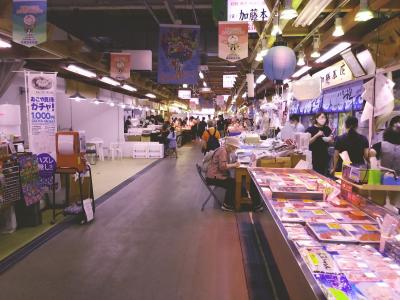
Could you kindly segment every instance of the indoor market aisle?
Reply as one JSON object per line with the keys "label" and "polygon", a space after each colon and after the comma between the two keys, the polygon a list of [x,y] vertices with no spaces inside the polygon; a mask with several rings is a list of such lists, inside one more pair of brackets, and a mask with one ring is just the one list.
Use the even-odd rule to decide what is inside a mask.
{"label": "indoor market aisle", "polygon": [[105,299],[176,300],[180,299],[203,300],[244,300],[248,297],[238,231],[234,214],[226,213],[212,207],[211,202],[204,212],[199,211],[202,203],[208,194],[197,175],[194,164],[202,158],[199,148],[190,146],[179,149],[179,159],[165,159],[102,204],[97,211],[95,223],[87,226],[75,225],[67,229],[0,276],[1,299]]}

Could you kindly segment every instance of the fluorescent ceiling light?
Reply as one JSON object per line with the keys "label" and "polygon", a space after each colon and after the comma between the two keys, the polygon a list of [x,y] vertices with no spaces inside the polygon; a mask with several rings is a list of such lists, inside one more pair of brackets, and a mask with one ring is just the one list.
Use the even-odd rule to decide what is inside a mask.
{"label": "fluorescent ceiling light", "polygon": [[332,35],[336,37],[342,36],[344,35],[344,31],[342,25],[342,18],[338,17],[336,17],[335,22],[335,29]]}
{"label": "fluorescent ceiling light", "polygon": [[368,4],[368,0],[360,0],[360,8],[356,15],[354,20],[358,22],[364,22],[374,18],[374,16],[371,10],[369,9]]}
{"label": "fluorescent ceiling light", "polygon": [[204,75],[202,71],[200,71],[199,74],[200,79],[204,79]]}
{"label": "fluorescent ceiling light", "polygon": [[258,84],[262,83],[266,78],[266,75],[264,74],[262,74],[257,78],[256,83]]}
{"label": "fluorescent ceiling light", "polygon": [[298,55],[298,59],[297,64],[299,66],[304,66],[305,64],[305,54],[303,50],[301,50]]}
{"label": "fluorescent ceiling light", "polygon": [[127,106],[123,103],[119,103],[121,104],[117,105],[123,109]]}
{"label": "fluorescent ceiling light", "polygon": [[330,50],[324,54],[319,58],[316,61],[316,63],[322,63],[328,60],[338,54],[342,52],[351,46],[351,44],[347,42],[341,42],[341,43],[337,45]]}
{"label": "fluorescent ceiling light", "polygon": [[69,99],[74,100],[77,102],[79,102],[87,100],[86,97],[82,96],[78,91],[76,92],[72,95],[69,98]]}
{"label": "fluorescent ceiling light", "polygon": [[207,84],[204,80],[203,85],[205,87],[207,87]]}
{"label": "fluorescent ceiling light", "polygon": [[98,76],[95,73],[80,67],[76,65],[70,64],[72,65],[68,65],[66,69],[71,72],[84,76],[90,78],[94,78]]}
{"label": "fluorescent ceiling light", "polygon": [[313,68],[309,66],[303,66],[303,67],[293,74],[292,77],[297,78],[301,76],[303,74],[307,72],[311,69]]}
{"label": "fluorescent ceiling light", "polygon": [[188,88],[188,84],[183,84],[182,87],[184,88]]}
{"label": "fluorescent ceiling light", "polygon": [[96,105],[99,105],[100,103],[101,102],[96,99],[93,103]]}
{"label": "fluorescent ceiling light", "polygon": [[277,35],[282,34],[282,31],[279,25],[279,20],[278,16],[275,16],[273,20],[273,27],[271,33],[272,36],[276,36]]}
{"label": "fluorescent ceiling light", "polygon": [[147,93],[145,96],[149,98],[155,99],[157,97],[155,95],[151,93]]}
{"label": "fluorescent ceiling light", "polygon": [[121,87],[124,89],[132,92],[136,92],[137,90],[137,89],[130,85],[126,84],[125,84]]}
{"label": "fluorescent ceiling light", "polygon": [[115,103],[114,102],[110,102],[108,103],[110,107],[114,107],[115,105]]}
{"label": "fluorescent ceiling light", "polygon": [[242,94],[242,98],[246,98],[247,96],[247,92],[245,92]]}
{"label": "fluorescent ceiling light", "polygon": [[333,0],[309,0],[305,6],[301,11],[299,15],[295,21],[294,24],[295,27],[301,26],[303,27],[310,26],[315,20],[332,1]]}
{"label": "fluorescent ceiling light", "polygon": [[2,39],[0,39],[0,48],[11,48],[12,46],[10,43]]}
{"label": "fluorescent ceiling light", "polygon": [[286,0],[286,4],[284,9],[281,13],[280,18],[284,20],[290,20],[296,18],[298,15],[297,11],[292,7],[292,0]]}
{"label": "fluorescent ceiling light", "polygon": [[119,86],[120,84],[119,82],[111,78],[105,76],[103,77],[99,80],[110,85],[115,86]]}

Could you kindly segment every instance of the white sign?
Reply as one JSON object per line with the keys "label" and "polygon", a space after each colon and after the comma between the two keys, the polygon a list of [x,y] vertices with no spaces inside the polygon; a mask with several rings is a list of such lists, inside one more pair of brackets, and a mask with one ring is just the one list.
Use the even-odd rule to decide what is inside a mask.
{"label": "white sign", "polygon": [[191,99],[192,95],[191,94],[191,90],[178,90],[178,97],[182,99]]}
{"label": "white sign", "polygon": [[320,71],[316,73],[311,77],[315,78],[317,77],[321,78],[321,82],[323,90],[325,88],[326,88],[340,84],[349,81],[353,80],[353,76],[351,71],[343,59],[335,64]]}
{"label": "white sign", "polygon": [[86,217],[87,222],[89,222],[93,220],[94,219],[94,215],[93,211],[92,202],[93,200],[89,198],[84,200],[83,199],[83,204],[84,210]]}
{"label": "white sign", "polygon": [[30,151],[35,154],[47,153],[56,158],[55,134],[57,130],[56,115],[56,101],[57,79],[57,73],[26,72],[25,76],[27,91],[27,98],[29,125],[29,143]]}
{"label": "white sign", "polygon": [[227,0],[227,9],[228,21],[247,21],[249,24],[249,32],[257,32],[253,24],[253,21],[267,21],[270,15],[270,11],[266,5],[264,0]]}
{"label": "white sign", "polygon": [[223,75],[223,88],[233,88],[236,80],[237,76],[236,74],[226,74],[228,75]]}

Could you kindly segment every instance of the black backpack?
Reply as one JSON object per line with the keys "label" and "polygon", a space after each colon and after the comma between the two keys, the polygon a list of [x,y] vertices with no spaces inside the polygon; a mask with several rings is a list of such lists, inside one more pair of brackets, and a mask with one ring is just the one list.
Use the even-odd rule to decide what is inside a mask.
{"label": "black backpack", "polygon": [[209,134],[209,138],[207,142],[207,146],[206,151],[207,152],[211,150],[214,150],[220,147],[220,144],[217,138],[216,137],[216,133],[217,131],[214,127],[214,133],[212,136],[209,130],[207,130],[208,134]]}

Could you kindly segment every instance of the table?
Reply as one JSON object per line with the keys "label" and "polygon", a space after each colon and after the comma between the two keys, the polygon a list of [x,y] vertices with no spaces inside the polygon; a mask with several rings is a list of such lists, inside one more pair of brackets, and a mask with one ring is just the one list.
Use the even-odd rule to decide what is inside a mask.
{"label": "table", "polygon": [[[240,210],[242,204],[252,204],[252,201],[248,194],[248,192],[250,189],[250,181],[251,181],[249,173],[247,169],[247,166],[243,165],[239,166],[241,167],[235,169],[235,197],[234,202],[235,210],[238,211]],[[245,192],[244,196],[243,192]]]}

